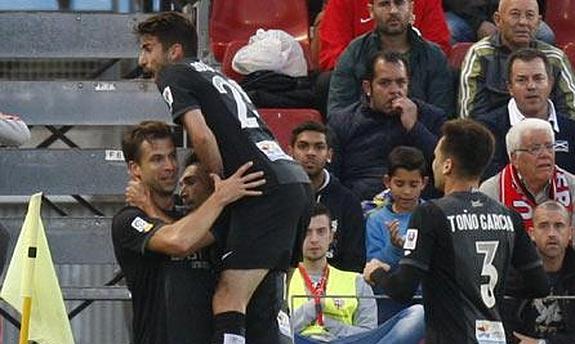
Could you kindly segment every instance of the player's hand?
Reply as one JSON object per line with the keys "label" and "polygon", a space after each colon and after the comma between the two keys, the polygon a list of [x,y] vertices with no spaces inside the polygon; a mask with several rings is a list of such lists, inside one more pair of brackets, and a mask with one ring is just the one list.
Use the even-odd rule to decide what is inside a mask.
{"label": "player's hand", "polygon": [[150,190],[139,180],[135,180],[133,179],[128,182],[125,192],[126,201],[129,205],[137,207],[145,211],[148,207],[152,205]]}
{"label": "player's hand", "polygon": [[404,243],[404,239],[402,235],[400,234],[399,225],[399,221],[396,219],[389,222],[386,222],[386,226],[389,232],[392,244],[397,247],[399,248],[403,248]]}
{"label": "player's hand", "polygon": [[403,126],[407,132],[411,130],[417,121],[418,117],[418,109],[416,104],[410,99],[406,97],[398,97],[393,100],[391,104],[394,109],[398,112]]}
{"label": "player's hand", "polygon": [[390,266],[387,264],[377,259],[373,258],[372,260],[367,263],[366,264],[364,268],[363,275],[364,279],[370,284],[374,284],[374,282],[372,279],[372,275],[374,271],[383,268],[386,273],[390,270]]}
{"label": "player's hand", "polygon": [[514,336],[520,340],[519,344],[537,344],[539,341],[539,339],[523,335],[517,332],[513,332]]}
{"label": "player's hand", "polygon": [[262,194],[262,192],[255,189],[265,184],[266,181],[263,177],[263,172],[259,171],[246,174],[250,167],[254,164],[250,161],[241,166],[236,172],[227,179],[221,180],[219,176],[215,174],[210,174],[214,182],[214,194],[224,206],[233,202],[245,196],[258,196]]}

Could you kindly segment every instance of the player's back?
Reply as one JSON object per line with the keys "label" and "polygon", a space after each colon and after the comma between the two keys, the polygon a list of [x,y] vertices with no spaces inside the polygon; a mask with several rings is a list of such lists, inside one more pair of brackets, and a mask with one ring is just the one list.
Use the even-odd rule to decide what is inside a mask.
{"label": "player's back", "polygon": [[264,171],[267,182],[263,189],[268,189],[277,184],[284,184],[304,182],[309,182],[306,173],[281,148],[270,131],[260,117],[257,111],[249,98],[238,84],[202,62],[195,60],[185,60],[180,63],[169,66],[161,71],[157,82],[165,100],[170,105],[174,119],[177,123],[183,114],[189,110],[200,109],[207,124],[216,137],[224,165],[224,172],[227,177],[248,160],[254,162],[254,169]]}
{"label": "player's back", "polygon": [[436,237],[428,272],[423,279],[424,298],[427,322],[427,341],[431,343],[505,343],[505,336],[498,307],[502,300],[505,279],[511,262],[517,233],[525,235],[519,217],[494,200],[479,192],[458,192],[437,200],[429,202],[435,213],[434,219],[435,223],[433,231]]}

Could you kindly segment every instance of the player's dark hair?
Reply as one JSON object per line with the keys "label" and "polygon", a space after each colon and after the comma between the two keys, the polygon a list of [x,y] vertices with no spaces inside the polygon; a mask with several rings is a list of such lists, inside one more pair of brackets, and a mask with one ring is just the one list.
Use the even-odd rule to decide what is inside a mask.
{"label": "player's dark hair", "polygon": [[172,128],[164,122],[156,121],[143,121],[136,127],[128,131],[124,136],[122,140],[122,149],[125,160],[128,164],[131,161],[138,162],[141,157],[141,146],[144,141],[150,142],[157,139],[163,139],[168,138],[175,144],[175,139],[173,135]]}
{"label": "player's dark hair", "polygon": [[537,59],[541,59],[544,64],[547,76],[549,79],[553,77],[553,73],[551,65],[547,56],[545,53],[538,49],[532,48],[523,48],[512,52],[507,61],[507,78],[508,82],[511,82],[512,68],[514,61],[519,60],[525,62],[529,62],[533,61]]}
{"label": "player's dark hair", "polygon": [[184,162],[184,167],[190,166],[191,165],[198,164],[200,163],[199,159],[195,153],[193,152],[191,152],[186,158]]}
{"label": "player's dark hair", "polygon": [[493,135],[485,126],[471,119],[457,119],[445,122],[442,128],[443,138],[443,142],[440,148],[445,158],[449,158],[453,159],[455,172],[461,178],[469,179],[480,178],[483,172],[489,163],[494,152],[495,142]]}
{"label": "player's dark hair", "polygon": [[305,121],[292,130],[291,142],[291,146],[293,147],[298,137],[302,132],[307,131],[319,132],[325,135],[328,147],[331,147],[332,141],[331,133],[329,129],[323,124],[319,122],[313,121]]}
{"label": "player's dark hair", "polygon": [[373,81],[375,72],[375,65],[381,60],[390,63],[399,65],[401,64],[405,69],[408,79],[410,74],[409,65],[407,61],[400,53],[393,51],[386,52],[378,51],[372,55],[367,66],[367,68],[363,78],[363,80]]}
{"label": "player's dark hair", "polygon": [[419,171],[422,178],[426,175],[426,162],[422,152],[418,149],[413,147],[405,146],[398,146],[393,149],[390,153],[388,157],[388,174],[391,178],[398,169],[402,168],[408,171]]}
{"label": "player's dark hair", "polygon": [[312,217],[323,215],[326,215],[331,221],[331,214],[329,210],[323,203],[317,202],[316,202],[313,208],[312,215]]}
{"label": "player's dark hair", "polygon": [[134,26],[134,32],[140,37],[147,34],[158,38],[164,50],[168,49],[174,44],[178,43],[182,45],[183,51],[186,57],[196,57],[198,41],[197,36],[196,29],[192,21],[182,14],[177,12],[164,12],[150,17]]}

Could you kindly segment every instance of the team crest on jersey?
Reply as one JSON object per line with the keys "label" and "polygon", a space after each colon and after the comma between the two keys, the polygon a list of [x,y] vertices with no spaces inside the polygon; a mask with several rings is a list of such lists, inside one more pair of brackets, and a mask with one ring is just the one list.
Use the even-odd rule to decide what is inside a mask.
{"label": "team crest on jersey", "polygon": [[145,233],[149,232],[153,227],[154,226],[153,224],[146,221],[139,217],[137,217],[131,222],[131,227],[138,231],[138,232]]}
{"label": "team crest on jersey", "polygon": [[416,229],[408,229],[406,233],[405,239],[403,247],[404,250],[413,250],[416,248],[418,235],[418,230]]}
{"label": "team crest on jersey", "polygon": [[475,331],[477,342],[480,344],[502,344],[506,343],[505,334],[504,328],[501,322],[482,320],[475,320]]}
{"label": "team crest on jersey", "polygon": [[163,91],[162,94],[163,98],[168,105],[170,109],[170,111],[172,111],[173,101],[173,96],[171,92],[171,90],[169,86],[166,86]]}

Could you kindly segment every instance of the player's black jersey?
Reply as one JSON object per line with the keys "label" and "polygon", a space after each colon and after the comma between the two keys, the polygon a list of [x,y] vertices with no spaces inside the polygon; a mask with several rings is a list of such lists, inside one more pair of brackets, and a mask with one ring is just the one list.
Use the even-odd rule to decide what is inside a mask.
{"label": "player's black jersey", "polygon": [[[112,224],[112,237],[116,257],[126,277],[128,287],[132,295],[133,313],[133,330],[135,343],[169,343],[188,344],[205,343],[210,337],[211,310],[210,299],[216,277],[210,267],[207,248],[184,259],[177,259],[145,249],[149,240],[164,224],[159,220],[150,218],[139,208],[129,206],[124,208],[114,216]],[[197,323],[207,328],[208,334],[198,339],[203,333],[193,333],[190,323]],[[170,213],[175,219],[179,214]],[[188,336],[185,340],[179,338]]]}
{"label": "player's black jersey", "polygon": [[309,182],[308,177],[303,170],[291,157],[284,153],[272,134],[260,117],[257,111],[249,98],[238,84],[202,62],[195,60],[185,60],[180,63],[168,66],[161,71],[156,80],[159,89],[170,108],[174,120],[177,124],[186,112],[195,109],[200,109],[207,124],[216,137],[224,166],[224,173],[227,177],[243,164],[250,160],[254,162],[254,169],[264,171],[267,182],[263,189],[268,189],[278,184]]}
{"label": "player's black jersey", "polygon": [[505,281],[510,264],[519,270],[531,269],[541,264],[534,247],[523,229],[521,218],[516,214],[482,193],[476,191],[453,193],[446,197],[428,202],[418,207],[412,216],[406,235],[405,256],[399,263],[416,267],[424,271],[422,282],[427,327],[426,343],[505,343],[505,336],[498,308],[502,300]]}

